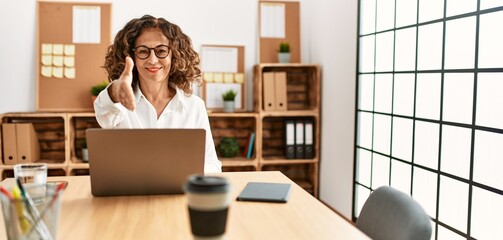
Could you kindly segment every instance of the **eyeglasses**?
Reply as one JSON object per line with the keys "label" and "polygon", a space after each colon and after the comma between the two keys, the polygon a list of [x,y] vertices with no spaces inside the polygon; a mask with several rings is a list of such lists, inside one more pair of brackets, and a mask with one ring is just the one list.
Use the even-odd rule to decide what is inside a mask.
{"label": "eyeglasses", "polygon": [[166,58],[169,54],[170,50],[168,46],[166,45],[159,45],[154,48],[149,48],[146,46],[141,45],[133,49],[135,56],[142,60],[149,58],[152,49],[153,51],[154,49],[154,53],[157,58],[162,59]]}

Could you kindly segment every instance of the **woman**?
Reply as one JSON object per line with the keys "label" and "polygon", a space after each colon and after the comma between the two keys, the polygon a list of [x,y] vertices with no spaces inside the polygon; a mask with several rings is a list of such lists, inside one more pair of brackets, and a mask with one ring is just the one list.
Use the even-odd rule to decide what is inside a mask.
{"label": "woman", "polygon": [[[190,38],[182,32],[178,26],[163,19],[146,15],[138,19],[133,19],[127,23],[125,27],[117,33],[113,43],[108,49],[104,67],[108,73],[109,84],[106,90],[101,92],[94,103],[94,107],[98,123],[104,128],[201,128],[206,129],[205,172],[221,172],[221,163],[218,159],[215,150],[206,109],[203,100],[192,94],[192,83],[200,83],[199,55],[193,50]],[[190,152],[190,145],[186,148]]]}

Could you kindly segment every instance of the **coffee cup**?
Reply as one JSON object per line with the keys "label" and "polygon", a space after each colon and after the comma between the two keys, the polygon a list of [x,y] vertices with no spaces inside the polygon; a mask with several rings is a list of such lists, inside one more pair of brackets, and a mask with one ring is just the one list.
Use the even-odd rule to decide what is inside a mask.
{"label": "coffee cup", "polygon": [[228,210],[230,202],[230,187],[226,178],[217,176],[190,175],[184,187],[184,190],[188,198],[188,209],[192,233],[195,237],[210,238],[215,238],[223,237],[225,232],[227,220]]}

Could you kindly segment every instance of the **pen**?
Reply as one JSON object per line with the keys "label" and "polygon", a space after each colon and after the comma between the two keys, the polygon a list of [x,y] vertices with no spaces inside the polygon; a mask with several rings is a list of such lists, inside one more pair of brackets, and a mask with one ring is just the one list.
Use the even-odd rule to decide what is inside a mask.
{"label": "pen", "polygon": [[[16,211],[19,219],[19,223],[21,230],[23,234],[27,232],[30,226],[30,225],[26,217],[24,217],[24,209],[22,204],[21,203],[22,198],[21,197],[20,191],[18,187],[14,186],[13,189],[12,198],[15,205]],[[2,187],[2,193],[4,193],[4,189]],[[5,191],[8,193],[6,190]]]}

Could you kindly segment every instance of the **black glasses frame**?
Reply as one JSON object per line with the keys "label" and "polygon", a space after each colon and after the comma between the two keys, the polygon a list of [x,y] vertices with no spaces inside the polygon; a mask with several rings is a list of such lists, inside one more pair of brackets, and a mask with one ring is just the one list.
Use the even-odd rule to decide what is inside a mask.
{"label": "black glasses frame", "polygon": [[[171,50],[170,50],[169,46],[162,44],[163,45],[159,45],[153,48],[150,48],[146,46],[142,45],[141,45],[137,47],[132,49],[135,56],[142,60],[148,59],[150,56],[152,50],[154,51],[154,55],[158,58],[160,59],[164,59],[164,58],[168,57]],[[146,57],[143,58],[137,55],[136,51],[139,47],[148,49],[148,53]],[[165,47],[169,50],[168,51],[166,55],[167,56],[159,56],[157,50],[160,47]]]}

